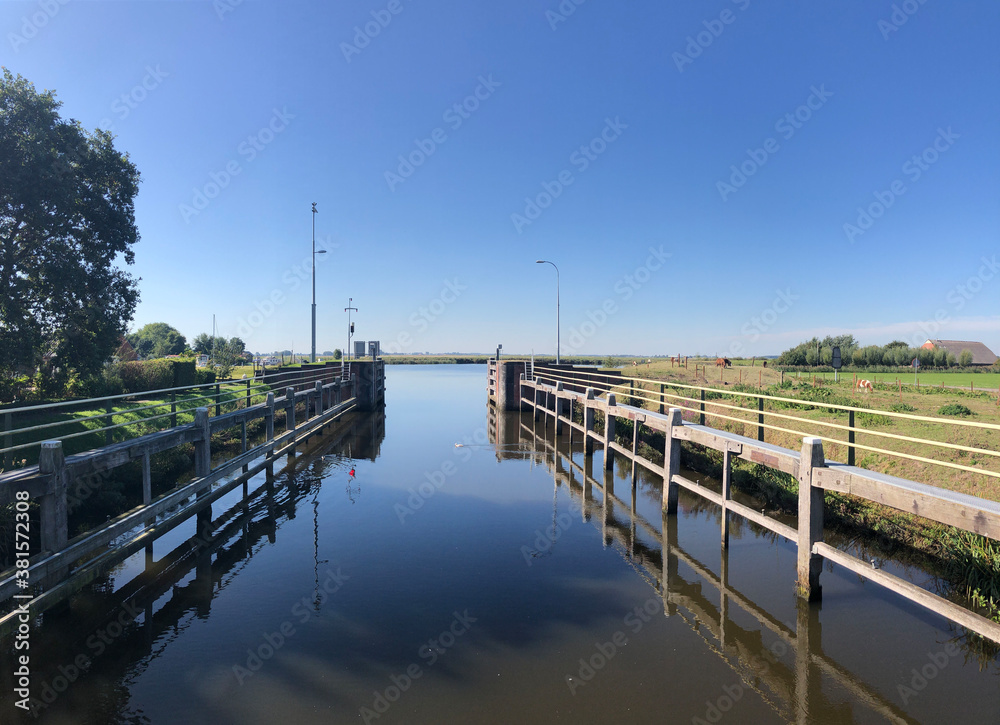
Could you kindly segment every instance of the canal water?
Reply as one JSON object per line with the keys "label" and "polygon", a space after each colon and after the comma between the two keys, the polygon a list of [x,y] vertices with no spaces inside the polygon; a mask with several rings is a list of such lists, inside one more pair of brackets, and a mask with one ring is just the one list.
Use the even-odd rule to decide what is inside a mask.
{"label": "canal water", "polygon": [[[525,414],[496,414],[487,407],[484,366],[388,366],[385,412],[354,416],[311,440],[270,480],[264,473],[213,505],[211,529],[198,536],[194,520],[177,528],[32,625],[32,695],[42,704],[36,722],[62,723],[1000,723],[1000,664],[950,624],[834,566],[823,573],[823,605],[803,606],[794,597],[795,549],[791,543],[734,520],[728,556],[720,548],[719,511],[681,493],[679,514],[664,521],[660,512],[660,480],[618,460],[609,476],[599,450],[588,463],[580,445]],[[0,723],[20,721],[13,703],[12,646],[5,638]],[[889,563],[885,567],[919,581],[922,574]]]}

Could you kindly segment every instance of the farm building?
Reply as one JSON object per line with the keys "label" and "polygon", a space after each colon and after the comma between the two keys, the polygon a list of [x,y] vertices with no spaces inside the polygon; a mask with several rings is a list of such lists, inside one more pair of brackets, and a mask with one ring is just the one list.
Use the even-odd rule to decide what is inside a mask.
{"label": "farm building", "polygon": [[969,350],[973,356],[972,365],[992,366],[999,358],[982,342],[946,340],[927,340],[921,347],[925,349],[942,349],[959,357],[963,350]]}

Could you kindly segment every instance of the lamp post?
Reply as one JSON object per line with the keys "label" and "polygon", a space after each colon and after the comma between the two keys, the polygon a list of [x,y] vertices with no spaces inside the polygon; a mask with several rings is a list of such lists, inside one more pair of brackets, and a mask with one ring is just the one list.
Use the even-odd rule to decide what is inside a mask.
{"label": "lamp post", "polygon": [[318,212],[316,207],[317,203],[313,202],[312,205],[312,301],[311,312],[311,349],[310,362],[315,362],[316,358],[316,278],[315,267],[317,254],[325,254],[327,250],[321,250],[317,253],[315,242],[315,216]]}
{"label": "lamp post", "polygon": [[553,262],[546,260],[536,260],[536,263],[541,264],[551,264],[556,269],[557,277],[557,338],[556,361],[557,365],[561,364],[560,349],[560,310],[559,287],[559,271],[557,266]]}
{"label": "lamp post", "polygon": [[351,339],[353,332],[353,326],[351,322],[351,311],[358,311],[358,308],[350,306],[354,298],[349,298],[349,305],[345,309],[348,314],[348,345],[343,356],[344,360],[350,359],[350,351]]}

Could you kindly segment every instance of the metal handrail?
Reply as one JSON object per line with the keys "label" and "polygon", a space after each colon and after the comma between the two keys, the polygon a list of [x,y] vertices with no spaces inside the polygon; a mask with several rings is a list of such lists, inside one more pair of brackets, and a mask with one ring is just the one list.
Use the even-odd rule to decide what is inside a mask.
{"label": "metal handrail", "polygon": [[[767,395],[760,393],[747,393],[740,391],[726,391],[716,388],[701,386],[695,386],[650,378],[636,378],[624,376],[610,376],[596,371],[584,373],[580,371],[559,370],[554,372],[575,374],[596,375],[619,381],[632,381],[667,385],[678,388],[712,392],[721,392],[727,395],[739,396],[791,403],[799,405],[811,405],[817,407],[865,413],[872,413],[874,409],[868,409],[816,401],[806,401],[798,399]],[[977,422],[915,415],[891,411],[877,410],[878,413],[892,417],[927,422],[940,423],[1000,431],[1000,424],[981,423]],[[582,381],[570,380],[574,384],[581,384]],[[538,366],[544,372],[549,370],[544,367]]]}
{"label": "metal handrail", "polygon": [[[925,457],[832,438],[828,436],[817,435],[814,436],[828,442],[891,456],[983,475],[993,478],[1000,478],[1000,472]],[[865,429],[865,435],[876,435],[929,446],[984,454],[992,456],[1000,456],[1000,452],[987,449],[972,448],[943,442],[903,436]],[[792,434],[798,436],[813,434],[769,424],[744,419],[672,403],[672,407],[720,419],[751,425],[770,430]],[[843,430],[856,430],[848,426],[764,411],[765,415],[812,424],[816,424]],[[779,400],[793,402],[797,404],[811,403],[814,401],[800,401],[755,394],[742,394],[735,391],[723,393],[727,395],[741,395],[768,400]],[[708,400],[708,405],[760,414],[761,411],[734,406]],[[548,378],[555,381],[559,374],[572,371],[551,371],[542,369],[540,379]],[[633,391],[627,393],[628,397],[653,403],[660,403],[666,401],[649,399]],[[848,408],[860,412],[882,414],[882,410]],[[623,379],[674,385],[670,382],[624,378]],[[718,392],[718,389],[696,387],[683,385],[685,388]],[[575,385],[591,381],[582,381],[567,379],[557,382],[569,382]],[[691,401],[692,399],[663,393],[662,396]],[[612,388],[623,387],[619,384],[613,385],[604,383],[610,393]],[[956,422],[943,419],[924,418],[936,422]],[[640,389],[644,392],[657,393]],[[846,406],[835,406],[840,409]]]}
{"label": "metal handrail", "polygon": [[[83,417],[0,431],[0,435],[11,437],[35,431],[63,426],[83,424],[89,421],[102,420],[136,412],[212,400],[217,407],[243,401],[243,392],[249,392],[251,397],[259,397],[261,393],[252,391],[270,391],[272,387],[264,383],[246,385],[257,378],[223,380],[211,383],[138,392],[97,398],[83,399],[1,410],[2,415],[50,410],[62,407],[78,407],[98,403],[152,396],[161,394],[193,391],[214,387],[219,388],[219,393],[182,398],[174,401],[115,411],[97,413]],[[166,413],[143,417],[138,420],[96,428],[56,437],[55,440],[63,440],[112,430],[176,415],[177,410]],[[297,385],[314,382],[327,377],[337,369],[333,367],[311,370],[288,382]],[[22,450],[40,445],[41,440],[28,443],[0,448],[0,454]],[[223,395],[233,395],[238,394],[228,400],[221,400]]]}

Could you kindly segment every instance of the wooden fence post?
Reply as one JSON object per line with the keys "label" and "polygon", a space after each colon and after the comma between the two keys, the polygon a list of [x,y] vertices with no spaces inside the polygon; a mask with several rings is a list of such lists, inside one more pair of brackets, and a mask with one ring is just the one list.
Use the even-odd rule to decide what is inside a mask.
{"label": "wooden fence post", "polygon": [[665,384],[660,383],[660,396],[659,409],[658,411],[661,415],[665,413]]}
{"label": "wooden fence post", "polygon": [[[113,426],[113,405],[111,400],[107,401],[105,406],[107,414],[105,418],[106,422],[105,427]],[[114,431],[109,429],[105,431],[105,445],[112,445],[113,441],[113,435]]]}
{"label": "wooden fence post", "polygon": [[[275,398],[273,392],[267,392],[266,402],[267,410],[265,416],[266,441],[269,443],[273,441],[274,437]],[[267,470],[268,476],[273,476],[273,465],[271,462],[273,459],[273,449],[267,452],[265,457],[268,462]]]}
{"label": "wooden fence post", "polygon": [[673,480],[674,475],[679,475],[680,466],[681,440],[673,438],[673,428],[683,426],[682,411],[678,408],[671,408],[668,412],[668,420],[665,435],[664,464],[664,477],[662,499],[662,506],[665,513],[674,516],[677,512],[678,492],[680,487]]}
{"label": "wooden fence post", "polygon": [[246,381],[246,399],[245,408],[249,409],[251,406],[251,379],[248,378]]}
{"label": "wooden fence post", "polygon": [[171,404],[171,427],[177,427],[176,404],[176,392],[171,392],[170,398]]}
{"label": "wooden fence post", "polygon": [[221,386],[218,384],[216,384],[215,389],[215,416],[218,417],[221,412],[220,397],[221,399]]}
{"label": "wooden fence post", "polygon": [[588,387],[586,390],[586,401],[584,404],[584,425],[585,429],[584,440],[584,448],[585,456],[592,456],[594,449],[594,439],[595,413],[594,402],[596,399],[596,394],[594,388]]}
{"label": "wooden fence post", "polygon": [[[294,387],[286,387],[286,401],[285,407],[286,413],[286,432],[295,430],[296,426],[296,410],[295,391]],[[294,440],[293,445],[288,454],[289,458],[293,458],[295,453]]]}
{"label": "wooden fence post", "polygon": [[616,406],[616,398],[613,393],[609,393],[607,397],[607,404],[605,416],[605,424],[604,455],[605,470],[613,470],[614,459],[614,455],[610,445],[615,439],[616,417],[612,414],[611,409]]}
{"label": "wooden fence post", "polygon": [[855,443],[855,410],[849,410],[849,429],[848,439],[849,443],[848,452],[847,464],[851,466],[855,466],[855,448],[853,444]]}
{"label": "wooden fence post", "polygon": [[322,382],[316,380],[315,387],[316,394],[315,411],[315,415],[321,415],[325,410],[323,398],[324,393]]}
{"label": "wooden fence post", "polygon": [[705,399],[706,393],[704,389],[701,389],[700,394],[700,425],[704,426],[706,424],[705,409]]}
{"label": "wooden fence post", "polygon": [[764,442],[764,398],[759,396],[758,401],[758,439],[760,442]]}
{"label": "wooden fence post", "polygon": [[[12,447],[12,436],[9,431],[13,431],[12,414],[8,412],[4,414],[4,447],[8,448]],[[5,471],[11,470],[13,465],[13,451],[5,451],[3,461],[3,467]]]}
{"label": "wooden fence post", "polygon": [[65,548],[68,540],[67,478],[64,455],[61,441],[46,441],[41,444],[38,464],[40,475],[51,477],[51,493],[39,498],[40,512],[40,549],[56,553]]}
{"label": "wooden fence post", "polygon": [[728,548],[729,544],[729,535],[728,502],[731,497],[732,457],[732,452],[727,444],[723,457],[723,469],[721,493],[722,500],[721,521],[721,542],[723,549]]}
{"label": "wooden fence post", "polygon": [[822,556],[812,554],[813,544],[823,541],[824,499],[824,489],[813,486],[813,469],[825,466],[825,460],[822,439],[814,437],[804,437],[802,446],[799,470],[799,491],[797,568],[798,578],[796,587],[798,596],[811,601],[818,600],[821,596],[821,589],[819,579],[822,567]]}
{"label": "wooden fence post", "polygon": [[211,471],[211,448],[209,417],[208,407],[198,407],[195,412],[195,425],[199,432],[199,439],[195,439],[195,476],[201,478],[209,475]]}
{"label": "wooden fence post", "polygon": [[148,450],[143,453],[142,460],[142,497],[144,506],[148,506],[151,502],[152,498],[151,491],[151,458]]}
{"label": "wooden fence post", "polygon": [[563,384],[561,381],[556,383],[555,393],[553,393],[555,420],[555,432],[557,437],[563,433],[564,425],[562,418],[563,404],[563,400],[558,394],[564,390]]}

